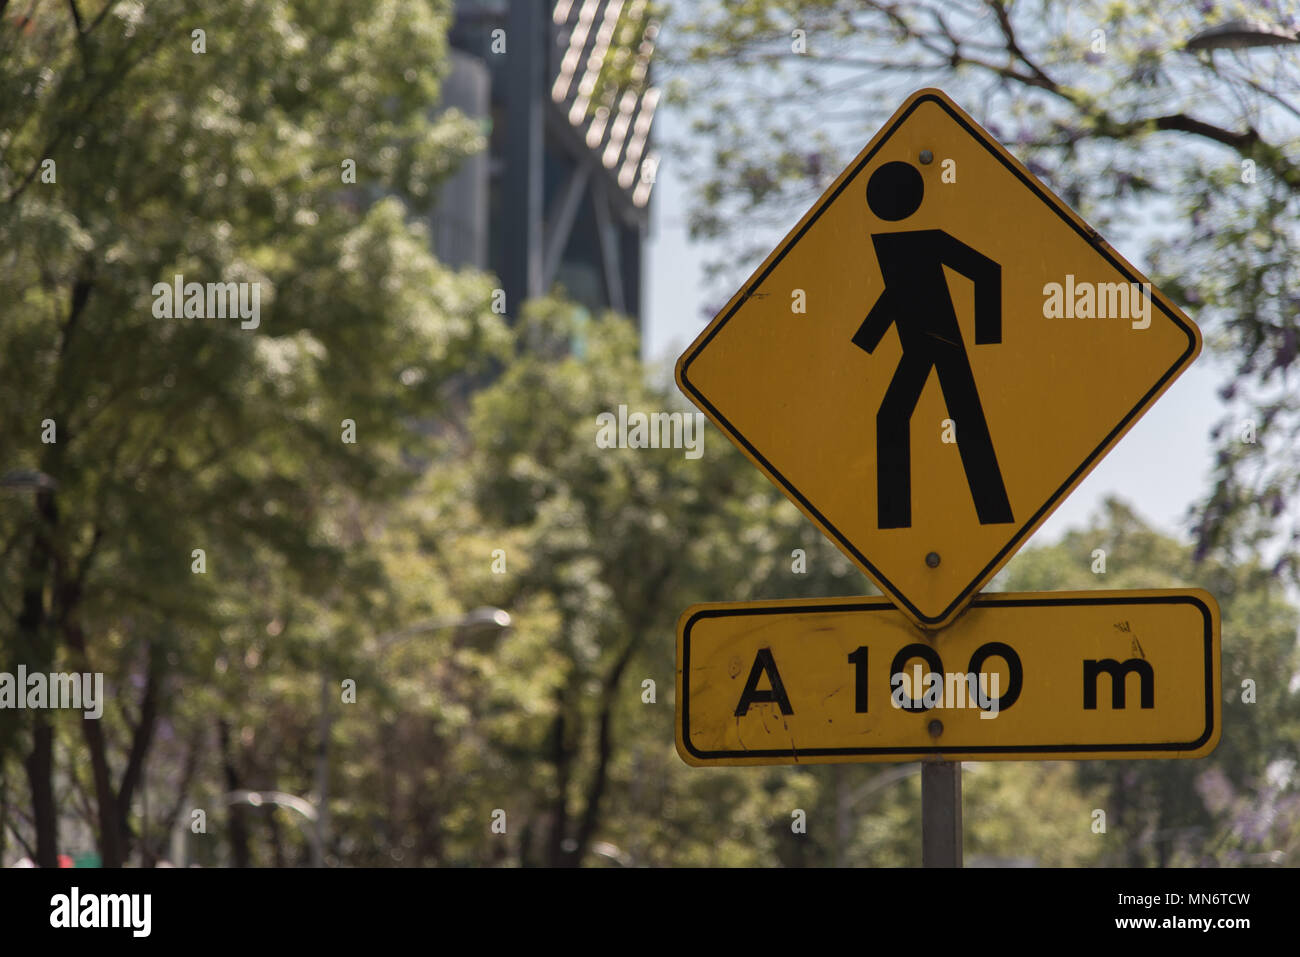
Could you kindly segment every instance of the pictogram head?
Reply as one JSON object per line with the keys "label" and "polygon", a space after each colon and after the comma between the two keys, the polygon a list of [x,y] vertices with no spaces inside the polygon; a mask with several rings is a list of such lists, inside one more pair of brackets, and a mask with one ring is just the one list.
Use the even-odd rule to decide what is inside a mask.
{"label": "pictogram head", "polygon": [[878,218],[889,221],[897,221],[905,219],[914,213],[920,206],[924,191],[923,179],[919,171],[908,162],[894,161],[883,164],[872,173],[867,184],[866,195],[869,208]]}

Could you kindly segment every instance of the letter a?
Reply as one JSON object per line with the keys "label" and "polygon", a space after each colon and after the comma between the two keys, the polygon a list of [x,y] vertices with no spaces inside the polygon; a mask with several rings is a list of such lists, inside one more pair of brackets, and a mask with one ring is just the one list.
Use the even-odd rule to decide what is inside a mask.
{"label": "letter a", "polygon": [[66,928],[70,926],[69,920],[70,904],[68,895],[60,894],[51,897],[52,910],[50,918],[50,926],[57,928]]}
{"label": "letter a", "polygon": [[1043,318],[1061,318],[1063,314],[1063,290],[1061,284],[1055,283],[1047,283],[1042,290],[1045,297],[1043,309]]}
{"label": "letter a", "polygon": [[[753,702],[775,702],[785,716],[793,713],[770,648],[758,649],[755,660],[735,712],[736,717],[744,716]],[[766,672],[771,688],[767,690],[757,690],[758,679]]]}

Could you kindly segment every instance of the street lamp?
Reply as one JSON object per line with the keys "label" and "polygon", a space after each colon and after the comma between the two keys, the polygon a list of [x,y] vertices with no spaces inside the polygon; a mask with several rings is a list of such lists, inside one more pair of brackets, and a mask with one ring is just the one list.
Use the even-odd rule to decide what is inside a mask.
{"label": "street lamp", "polygon": [[1257,19],[1240,18],[1232,20],[1198,32],[1186,42],[1185,49],[1191,51],[1225,49],[1242,49],[1295,44],[1300,43],[1300,33]]}
{"label": "street lamp", "polygon": [[462,616],[446,616],[415,623],[406,627],[379,635],[378,639],[382,645],[394,640],[418,634],[441,630],[445,628],[484,630],[494,633],[510,627],[512,620],[510,614],[503,609],[492,607],[479,607]]}
{"label": "street lamp", "polygon": [[323,835],[319,828],[319,817],[316,807],[303,798],[282,791],[254,791],[241,789],[224,794],[218,799],[218,803],[227,806],[242,804],[254,807],[269,805],[284,807],[297,813],[306,823],[299,822],[308,840],[311,844],[313,861],[322,860],[322,850],[320,845]]}

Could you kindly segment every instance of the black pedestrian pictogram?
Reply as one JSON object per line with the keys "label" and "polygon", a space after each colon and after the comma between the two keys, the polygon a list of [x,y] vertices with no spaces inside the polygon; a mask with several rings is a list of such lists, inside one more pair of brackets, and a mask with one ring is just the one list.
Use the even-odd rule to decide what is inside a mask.
{"label": "black pedestrian pictogram", "polygon": [[[878,522],[880,529],[911,527],[911,482],[910,421],[932,368],[937,375],[949,416],[955,421],[958,450],[981,525],[1013,522],[1013,516],[943,270],[945,264],[975,283],[975,344],[1001,343],[1001,265],[938,229],[875,233],[871,237],[886,287],[851,340],[870,355],[892,324],[896,327],[904,351],[877,413],[877,452]],[[869,207],[878,218],[892,222],[906,219],[919,209],[925,188],[920,172],[908,162],[888,162],[877,169],[869,179],[866,192]]]}

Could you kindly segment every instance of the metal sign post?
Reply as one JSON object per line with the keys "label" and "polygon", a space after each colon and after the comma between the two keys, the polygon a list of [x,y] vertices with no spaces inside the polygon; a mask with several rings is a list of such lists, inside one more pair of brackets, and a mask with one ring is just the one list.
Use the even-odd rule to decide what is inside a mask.
{"label": "metal sign post", "polygon": [[960,762],[941,761],[922,763],[922,867],[961,867],[963,862],[962,791],[962,767]]}

